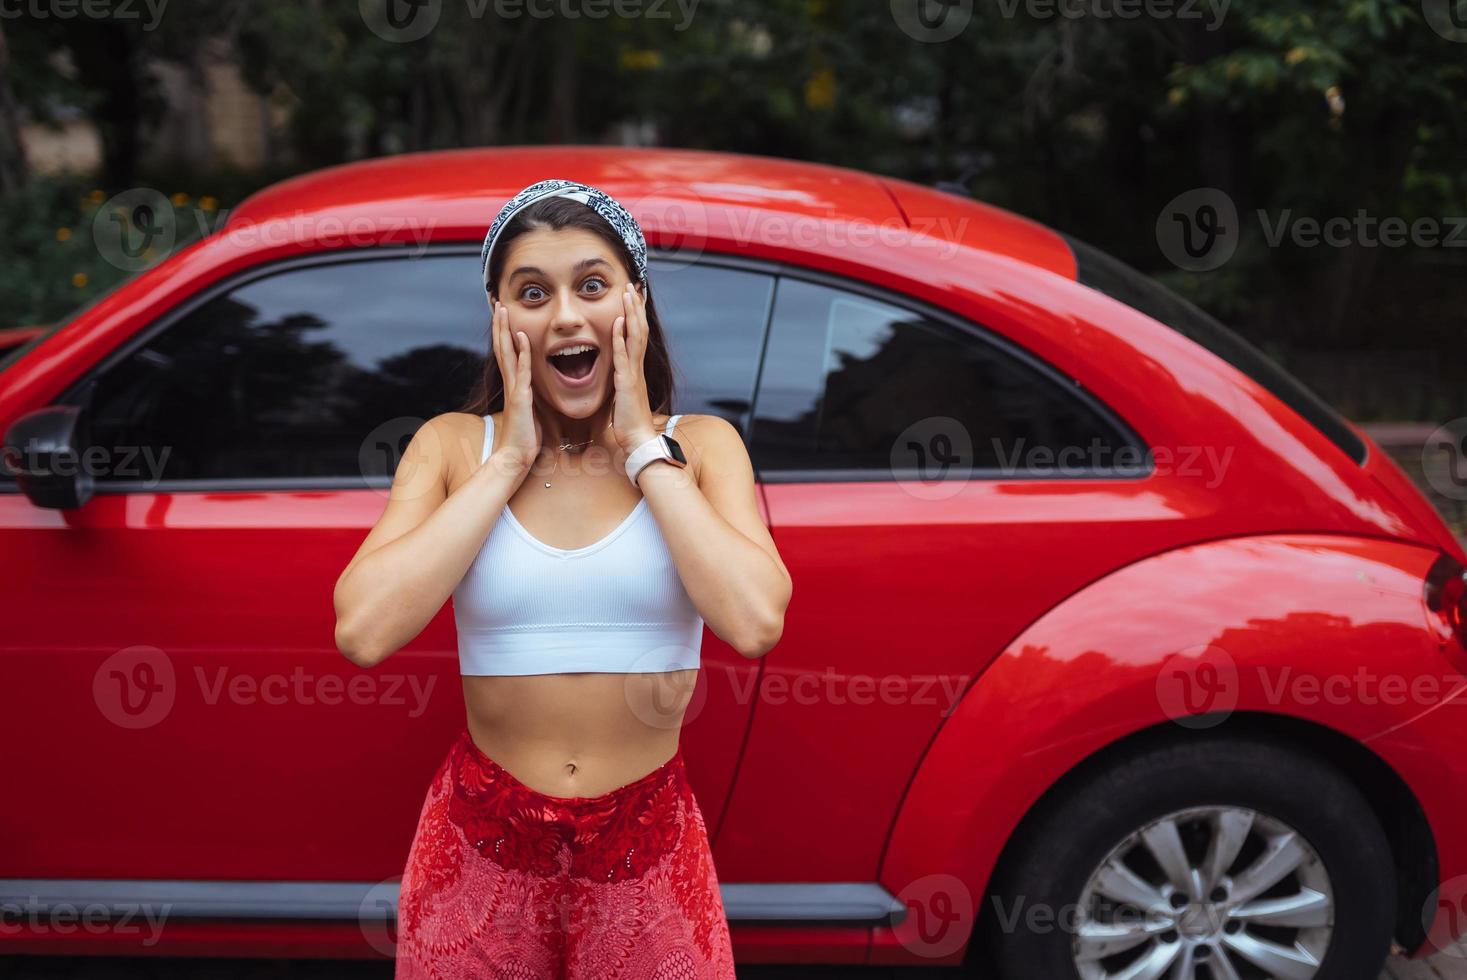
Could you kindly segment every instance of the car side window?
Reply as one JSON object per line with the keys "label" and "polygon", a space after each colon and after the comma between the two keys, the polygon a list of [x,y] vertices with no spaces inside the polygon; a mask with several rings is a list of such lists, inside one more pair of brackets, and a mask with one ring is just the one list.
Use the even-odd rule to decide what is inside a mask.
{"label": "car side window", "polygon": [[[251,279],[192,308],[98,376],[92,403],[92,442],[135,465],[98,470],[97,480],[120,490],[172,481],[246,480],[350,487],[389,482],[402,450],[423,420],[459,408],[482,371],[489,351],[488,322],[476,251],[342,260],[288,268]],[[767,274],[711,265],[654,261],[648,264],[655,302],[666,332],[677,381],[676,412],[719,414],[746,432],[774,280]]]}
{"label": "car side window", "polygon": [[[248,281],[193,308],[99,375],[92,403],[92,443],[159,461],[155,480],[341,479],[341,486],[363,485],[363,477],[390,477],[399,457],[380,436],[384,424],[401,428],[390,441],[407,440],[422,420],[458,407],[481,368],[489,315],[478,282],[477,256],[463,254],[357,259],[292,267]],[[98,473],[99,483],[138,480],[135,471]]]}
{"label": "car side window", "polygon": [[680,264],[650,260],[648,273],[655,308],[666,335],[676,383],[674,413],[720,415],[745,434],[748,430],[758,365],[774,290],[773,275],[711,264]]}
{"label": "car side window", "polygon": [[[852,478],[875,480],[906,466],[937,480],[947,473],[972,478],[1085,475],[1095,460],[1109,477],[1128,464],[1120,449],[1137,444],[1062,378],[972,330],[851,291],[788,277],[779,279],[768,348],[757,396],[751,455],[761,474],[846,470]],[[1138,445],[1129,465],[1134,472],[1144,447]],[[956,468],[941,466],[944,458],[965,464]]]}

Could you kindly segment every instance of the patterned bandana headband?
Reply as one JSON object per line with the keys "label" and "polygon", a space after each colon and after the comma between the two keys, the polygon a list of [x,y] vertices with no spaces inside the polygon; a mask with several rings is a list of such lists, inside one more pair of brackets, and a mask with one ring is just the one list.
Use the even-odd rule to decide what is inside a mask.
{"label": "patterned bandana headband", "polygon": [[508,201],[495,217],[486,237],[481,256],[481,280],[486,276],[490,257],[500,235],[511,219],[524,208],[540,200],[555,197],[569,198],[586,205],[607,221],[618,234],[631,254],[643,288],[647,283],[647,247],[641,228],[629,211],[613,198],[598,189],[576,181],[560,179],[546,179],[527,186]]}

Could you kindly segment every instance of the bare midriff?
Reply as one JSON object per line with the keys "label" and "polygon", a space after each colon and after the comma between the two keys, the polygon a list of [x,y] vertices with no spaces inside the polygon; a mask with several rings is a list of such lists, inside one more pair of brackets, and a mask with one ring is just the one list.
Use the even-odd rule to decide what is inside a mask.
{"label": "bare midriff", "polygon": [[[650,673],[585,672],[514,675],[463,675],[468,733],[483,752],[527,787],[548,795],[567,798],[600,796],[643,777],[670,759],[677,751],[683,717],[699,676],[697,668]],[[570,467],[565,453],[548,477],[554,487],[542,490],[547,475],[533,469],[510,498],[510,508],[528,533],[553,547],[573,549],[596,541],[635,507],[640,496],[607,452],[594,445]],[[450,478],[450,493],[479,464],[464,462]],[[653,416],[658,431],[664,430],[667,416]],[[482,438],[465,443],[482,451]],[[576,534],[580,540],[562,540]]]}

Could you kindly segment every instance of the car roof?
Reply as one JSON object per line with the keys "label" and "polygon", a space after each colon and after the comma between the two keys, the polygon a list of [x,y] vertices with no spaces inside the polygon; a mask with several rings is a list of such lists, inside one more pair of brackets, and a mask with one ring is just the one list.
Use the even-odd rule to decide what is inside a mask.
{"label": "car roof", "polygon": [[483,147],[417,152],[369,159],[320,169],[284,180],[252,194],[230,214],[226,226],[319,216],[341,220],[406,220],[429,223],[434,240],[480,240],[495,214],[510,197],[529,184],[552,177],[579,180],[613,195],[638,217],[653,245],[662,234],[678,234],[678,222],[689,222],[713,239],[748,240],[752,220],[813,218],[825,222],[863,222],[872,226],[909,228],[937,239],[994,252],[1074,278],[1074,258],[1064,240],[1047,226],[999,208],[913,183],[845,167],[748,154],[680,148],[583,145]]}

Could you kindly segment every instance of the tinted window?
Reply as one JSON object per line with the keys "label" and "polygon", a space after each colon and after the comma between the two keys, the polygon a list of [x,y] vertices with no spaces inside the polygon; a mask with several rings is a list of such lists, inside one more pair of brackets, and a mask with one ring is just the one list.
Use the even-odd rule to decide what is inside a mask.
{"label": "tinted window", "polygon": [[[395,456],[362,450],[372,430],[393,419],[419,420],[458,407],[482,363],[488,318],[472,257],[447,255],[372,259],[299,267],[248,282],[193,309],[99,377],[93,402],[92,443],[106,447],[140,447],[142,457],[163,460],[162,479],[208,479],[390,476]],[[137,474],[118,474],[112,479],[138,479]]]}
{"label": "tinted window", "polygon": [[[1067,474],[1095,471],[1093,460],[1112,474],[1127,462],[1116,451],[1135,444],[1059,378],[969,330],[857,294],[794,279],[779,280],[769,347],[758,395],[752,454],[761,470],[860,470],[880,473],[903,467],[926,469],[933,460],[944,456],[993,475],[1054,473],[1059,462]],[[1128,462],[1136,470],[1144,446]]]}
{"label": "tinted window", "polygon": [[[161,459],[164,480],[274,479],[308,478],[360,485],[363,477],[389,480],[402,449],[422,419],[459,408],[483,368],[488,349],[488,313],[479,284],[477,252],[358,260],[301,266],[247,282],[191,310],[99,377],[93,404],[92,443],[117,449],[118,462],[137,447],[131,471],[101,468],[100,481],[147,481]],[[719,414],[745,431],[774,281],[768,275],[711,266],[681,266],[653,261],[648,269],[677,374],[677,412]]]}
{"label": "tinted window", "polygon": [[775,282],[770,275],[723,267],[700,265],[679,265],[650,261],[649,273],[654,301],[667,338],[676,382],[675,413],[721,415],[743,432],[747,432],[760,352]]}
{"label": "tinted window", "polygon": [[1212,352],[1274,394],[1359,464],[1366,461],[1366,447],[1346,421],[1326,402],[1251,343],[1190,302],[1099,249],[1066,235],[1066,239],[1077,261],[1077,281],[1127,305],[1173,329]]}

